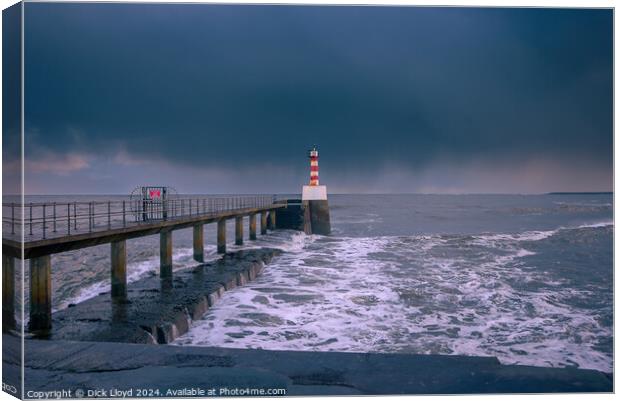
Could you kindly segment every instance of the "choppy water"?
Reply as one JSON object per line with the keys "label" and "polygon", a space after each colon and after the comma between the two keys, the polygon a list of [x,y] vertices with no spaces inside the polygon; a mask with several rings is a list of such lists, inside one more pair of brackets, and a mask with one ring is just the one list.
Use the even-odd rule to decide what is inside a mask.
{"label": "choppy water", "polygon": [[[287,252],[273,261],[255,282],[228,292],[186,335],[178,339],[175,344],[270,349],[488,355],[497,356],[502,362],[544,366],[576,366],[612,372],[613,314],[613,211],[611,195],[551,195],[529,196],[473,195],[331,195],[332,237],[310,236],[291,231],[280,231],[260,239],[251,246],[278,246]],[[53,256],[56,309],[106,290],[109,284],[109,246],[100,247]],[[158,237],[150,237],[127,241],[130,281],[158,270]],[[191,230],[176,231],[174,240],[176,269],[191,266]],[[215,227],[208,227],[206,251],[215,258]]]}

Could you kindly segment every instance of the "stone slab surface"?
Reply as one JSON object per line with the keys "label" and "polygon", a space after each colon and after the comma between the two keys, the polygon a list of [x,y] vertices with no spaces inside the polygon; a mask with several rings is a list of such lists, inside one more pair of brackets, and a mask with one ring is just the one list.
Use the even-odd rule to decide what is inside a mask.
{"label": "stone slab surface", "polygon": [[[570,392],[611,392],[613,387],[609,376],[597,371],[571,368],[554,368],[502,365],[493,357],[322,352],[277,351],[160,345],[33,340],[29,339],[25,341],[26,390],[47,391],[63,389],[115,389],[125,391],[138,388],[158,389],[162,393],[192,388],[213,389],[227,388],[286,389],[286,395],[403,394],[523,393]],[[20,363],[19,338],[5,335],[3,340],[14,344],[13,351],[5,353],[3,364],[5,374],[17,369]]]}

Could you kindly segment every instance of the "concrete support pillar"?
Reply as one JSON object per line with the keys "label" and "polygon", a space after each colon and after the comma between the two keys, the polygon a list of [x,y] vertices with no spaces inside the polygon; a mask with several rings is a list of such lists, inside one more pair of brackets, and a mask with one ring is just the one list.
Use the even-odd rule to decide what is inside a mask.
{"label": "concrete support pillar", "polygon": [[173,251],[172,242],[172,231],[162,231],[160,234],[160,278],[168,278],[172,277],[172,255]]}
{"label": "concrete support pillar", "polygon": [[327,200],[310,200],[308,201],[304,201],[305,208],[304,221],[304,225],[306,234],[310,234],[329,235],[331,231],[329,208]]}
{"label": "concrete support pillar", "polygon": [[249,219],[249,239],[251,240],[255,240],[257,239],[256,230],[256,214],[250,214]]}
{"label": "concrete support pillar", "polygon": [[267,233],[267,212],[261,212],[261,226],[260,224],[261,231],[261,235],[263,235]]}
{"label": "concrete support pillar", "polygon": [[2,295],[3,330],[4,331],[14,330],[16,328],[15,313],[15,258],[14,258],[3,253],[2,260],[2,278],[3,282]]}
{"label": "concrete support pillar", "polygon": [[226,219],[222,219],[218,221],[217,226],[217,252],[221,254],[226,253]]}
{"label": "concrete support pillar", "polygon": [[204,233],[203,224],[198,224],[193,227],[193,259],[199,262],[204,262]]}
{"label": "concrete support pillar", "polygon": [[243,217],[238,215],[235,219],[235,244],[238,245],[243,245]]}
{"label": "concrete support pillar", "polygon": [[30,259],[30,312],[29,331],[46,331],[51,329],[52,318],[51,275],[51,255],[47,255],[36,258]]}
{"label": "concrete support pillar", "polygon": [[125,300],[127,297],[127,282],[126,259],[126,240],[114,242],[111,243],[111,295],[113,300]]}
{"label": "concrete support pillar", "polygon": [[276,229],[276,212],[275,210],[271,210],[269,213],[269,229],[274,230]]}

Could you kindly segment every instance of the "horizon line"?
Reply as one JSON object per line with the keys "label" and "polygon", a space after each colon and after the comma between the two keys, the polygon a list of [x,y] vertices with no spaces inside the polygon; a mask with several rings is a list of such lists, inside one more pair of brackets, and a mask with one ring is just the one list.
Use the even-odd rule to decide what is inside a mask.
{"label": "horizon line", "polygon": [[[328,194],[330,195],[449,195],[453,196],[470,195],[519,195],[526,196],[549,195],[613,195],[615,191],[562,191],[540,192],[533,192],[529,193],[523,192],[467,192],[453,193],[431,192],[334,192]],[[213,196],[229,195],[232,196],[257,195],[301,195],[301,193],[293,192],[268,192],[248,193],[236,192],[214,193],[178,193],[178,195],[190,195]],[[127,196],[131,193],[35,193],[33,194],[22,194],[25,196]],[[3,196],[21,196],[22,192],[15,194],[3,194]]]}

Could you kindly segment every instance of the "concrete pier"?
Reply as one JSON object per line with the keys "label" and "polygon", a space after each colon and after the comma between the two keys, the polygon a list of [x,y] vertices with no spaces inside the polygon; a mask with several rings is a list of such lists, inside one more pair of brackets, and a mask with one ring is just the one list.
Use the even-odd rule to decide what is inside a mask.
{"label": "concrete pier", "polygon": [[126,260],[126,241],[116,241],[111,243],[111,295],[113,300],[125,300],[127,297],[127,283]]}
{"label": "concrete pier", "polygon": [[[69,203],[56,211],[66,210],[67,216],[58,216],[58,220],[48,221],[43,225],[45,218],[33,221],[34,234],[27,236],[23,243],[20,233],[3,230],[3,326],[6,331],[16,328],[15,310],[17,303],[15,280],[15,259],[30,261],[30,330],[39,335],[48,335],[51,322],[51,255],[110,243],[110,262],[111,294],[106,294],[108,302],[112,304],[112,314],[123,320],[122,314],[115,313],[127,302],[111,302],[128,298],[129,292],[127,288],[127,240],[153,235],[160,235],[160,277],[156,279],[163,289],[170,290],[172,286],[173,258],[172,231],[192,228],[194,235],[194,258],[202,263],[204,256],[204,224],[218,223],[218,252],[226,253],[226,238],[225,221],[230,218],[242,222],[244,216],[250,216],[250,239],[256,239],[256,214],[261,213],[263,217],[271,210],[283,208],[282,204],[274,203],[271,197],[250,197],[219,199],[217,203],[211,200],[207,206],[205,199],[191,200],[180,200],[180,205],[188,205],[191,210],[175,208],[167,210],[167,217],[144,221],[131,221],[127,201],[117,202],[116,207],[111,207],[111,202],[107,202],[107,213],[88,215],[84,218],[74,210],[78,202]],[[51,211],[57,204],[30,205],[43,213],[47,205]],[[237,227],[236,244],[243,240],[243,227]],[[9,224],[18,226],[22,221],[13,216]],[[82,207],[93,207],[93,202],[79,202]],[[56,224],[65,224],[64,228],[53,231]],[[111,216],[122,216],[116,223]],[[47,234],[45,230],[37,227],[48,227]]]}
{"label": "concrete pier", "polygon": [[2,296],[3,326],[3,331],[13,330],[16,328],[15,313],[15,258],[14,258],[3,253],[2,262],[2,279],[3,281]]}
{"label": "concrete pier", "polygon": [[204,233],[203,224],[198,224],[193,227],[193,258],[198,262],[204,262]]}
{"label": "concrete pier", "polygon": [[162,231],[160,234],[160,278],[168,278],[172,277],[172,256],[173,252],[172,241],[172,231]]}
{"label": "concrete pier", "polygon": [[226,219],[222,219],[217,222],[217,253],[222,254],[226,253]]}
{"label": "concrete pier", "polygon": [[36,258],[30,259],[30,313],[29,330],[33,332],[47,331],[51,329],[52,317],[51,309],[52,302],[51,275],[51,256],[47,255]]}
{"label": "concrete pier", "polygon": [[255,240],[257,239],[256,228],[256,214],[250,214],[249,217],[249,239],[251,240]]}
{"label": "concrete pier", "polygon": [[286,206],[284,208],[276,209],[276,214],[277,220],[276,227],[280,229],[289,229],[301,231],[304,231],[304,210],[302,207],[302,203],[301,199],[286,199],[278,202]]}
{"label": "concrete pier", "polygon": [[243,216],[239,216],[235,218],[235,244],[238,245],[243,245]]}
{"label": "concrete pier", "polygon": [[313,186],[303,186],[302,191],[302,207],[304,215],[304,232],[307,234],[329,235],[331,231],[329,208],[327,197],[327,191],[326,186]]}
{"label": "concrete pier", "polygon": [[270,211],[269,214],[268,228],[271,230],[275,230],[276,228],[276,211]]}
{"label": "concrete pier", "polygon": [[267,232],[267,213],[265,212],[261,212],[261,224],[260,222],[261,235],[265,235]]}

